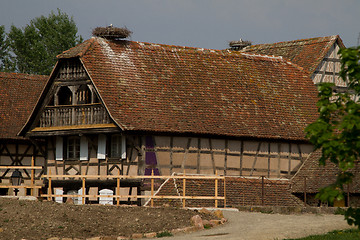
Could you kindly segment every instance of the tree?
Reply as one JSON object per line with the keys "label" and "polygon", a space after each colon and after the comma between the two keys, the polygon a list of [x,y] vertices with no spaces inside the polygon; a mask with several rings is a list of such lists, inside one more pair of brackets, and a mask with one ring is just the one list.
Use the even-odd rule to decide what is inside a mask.
{"label": "tree", "polygon": [[[340,76],[348,85],[346,92],[333,93],[334,84],[324,83],[319,85],[319,100],[317,104],[319,113],[319,118],[314,122],[309,125],[306,129],[307,136],[316,149],[321,149],[322,155],[319,160],[321,165],[325,165],[326,161],[331,161],[339,167],[340,173],[338,174],[336,182],[320,190],[317,196],[321,201],[333,202],[335,199],[340,200],[344,198],[343,186],[351,182],[354,176],[351,170],[360,159],[360,78],[360,47],[355,48],[341,49],[339,52],[341,56],[341,67]],[[345,217],[350,225],[355,224],[360,230],[360,209],[349,208],[345,213]]]}
{"label": "tree", "polygon": [[6,39],[5,26],[1,25],[0,28],[0,71],[10,71],[12,70],[12,66],[10,60],[9,47],[9,43],[7,37]]}
{"label": "tree", "polygon": [[73,18],[69,18],[67,14],[58,9],[56,15],[53,11],[48,17],[42,16],[38,17],[30,21],[28,25],[22,29],[18,28],[13,25],[11,27],[8,37],[10,49],[13,55],[12,62],[14,65],[17,72],[37,74],[44,74],[49,75],[56,62],[56,56],[60,53],[82,42],[82,37],[77,35],[78,30]]}

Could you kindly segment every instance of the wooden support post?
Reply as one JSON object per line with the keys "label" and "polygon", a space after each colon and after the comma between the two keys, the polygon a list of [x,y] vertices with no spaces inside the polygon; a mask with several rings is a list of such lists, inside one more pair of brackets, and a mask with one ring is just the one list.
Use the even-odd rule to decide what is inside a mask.
{"label": "wooden support post", "polygon": [[51,176],[50,178],[51,174],[51,170],[49,170],[49,179],[48,177],[49,181],[48,188],[48,193],[49,197],[48,195],[48,201],[52,200],[51,199],[52,192],[51,187]]}
{"label": "wooden support post", "polygon": [[[216,178],[215,180],[215,208],[219,207],[218,206],[218,199],[217,201],[218,193],[218,179]],[[215,175],[216,175],[217,178],[218,175],[218,172],[216,171]]]}
{"label": "wooden support post", "polygon": [[186,194],[185,195],[186,191],[186,181],[185,174],[185,170],[184,168],[183,177],[184,175],[183,182],[183,198],[184,196],[183,201],[183,208],[185,208],[185,200],[186,202],[185,198]]}
{"label": "wooden support post", "polygon": [[[116,195],[120,196],[118,195],[120,195],[120,169],[118,169],[118,175],[117,182]],[[118,196],[117,199],[117,206],[119,206],[119,198]]]}
{"label": "wooden support post", "polygon": [[307,191],[306,193],[307,185],[307,179],[305,175],[304,180],[304,206],[306,206],[307,200]]}
{"label": "wooden support post", "polygon": [[240,146],[240,166],[239,175],[242,176],[243,161],[243,141],[241,141]]}
{"label": "wooden support post", "polygon": [[153,200],[154,192],[154,171],[152,168],[152,170],[151,177],[152,175],[151,182],[151,207],[154,207],[154,198]]}
{"label": "wooden support post", "polygon": [[226,178],[224,175],[224,208],[226,208]]}
{"label": "wooden support post", "polygon": [[83,206],[85,203],[85,197],[86,193],[85,190],[86,192],[85,181],[85,177],[83,177],[82,180],[82,202]]}
{"label": "wooden support post", "polygon": [[[30,191],[31,191],[31,194],[29,195],[33,196],[34,194],[34,187],[33,189],[34,183],[34,178],[35,170],[33,169],[31,169],[31,187],[32,187]],[[34,156],[32,156],[31,163],[31,167],[34,167]]]}
{"label": "wooden support post", "polygon": [[261,196],[262,202],[262,206],[264,206],[264,176],[260,177],[262,178],[262,189]]}

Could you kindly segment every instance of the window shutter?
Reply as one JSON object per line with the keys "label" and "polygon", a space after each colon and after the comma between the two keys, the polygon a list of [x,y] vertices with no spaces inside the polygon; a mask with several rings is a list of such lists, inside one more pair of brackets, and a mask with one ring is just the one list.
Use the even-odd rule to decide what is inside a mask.
{"label": "window shutter", "polygon": [[55,148],[56,154],[56,160],[63,160],[63,138],[59,136],[56,136],[56,150]]}
{"label": "window shutter", "polygon": [[98,137],[98,147],[97,158],[100,159],[105,159],[106,157],[106,136],[102,134],[101,133]]}
{"label": "window shutter", "polygon": [[85,136],[81,136],[80,141],[80,160],[88,160],[88,141],[86,137]]}
{"label": "window shutter", "polygon": [[121,136],[121,159],[126,159],[126,138],[125,136]]}

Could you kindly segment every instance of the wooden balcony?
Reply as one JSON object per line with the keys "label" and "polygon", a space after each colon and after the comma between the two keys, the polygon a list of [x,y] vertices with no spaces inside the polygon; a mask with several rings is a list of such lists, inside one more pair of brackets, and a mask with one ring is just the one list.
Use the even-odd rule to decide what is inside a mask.
{"label": "wooden balcony", "polygon": [[39,128],[63,126],[80,125],[108,124],[111,122],[107,113],[103,106],[100,104],[84,104],[82,105],[77,105],[55,106],[50,106],[46,107],[40,119]]}

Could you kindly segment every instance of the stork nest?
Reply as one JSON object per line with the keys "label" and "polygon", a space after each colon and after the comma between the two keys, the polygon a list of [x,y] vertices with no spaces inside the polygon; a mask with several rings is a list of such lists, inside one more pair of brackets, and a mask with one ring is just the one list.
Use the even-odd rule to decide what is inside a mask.
{"label": "stork nest", "polygon": [[240,40],[236,40],[238,41],[230,41],[229,44],[230,47],[243,46],[248,46],[252,45],[252,42],[250,41]]}
{"label": "stork nest", "polygon": [[97,27],[94,29],[93,29],[92,33],[94,36],[101,37],[109,39],[118,39],[127,38],[132,35],[132,31],[131,31],[125,27],[123,28],[121,28],[110,26],[106,27]]}

